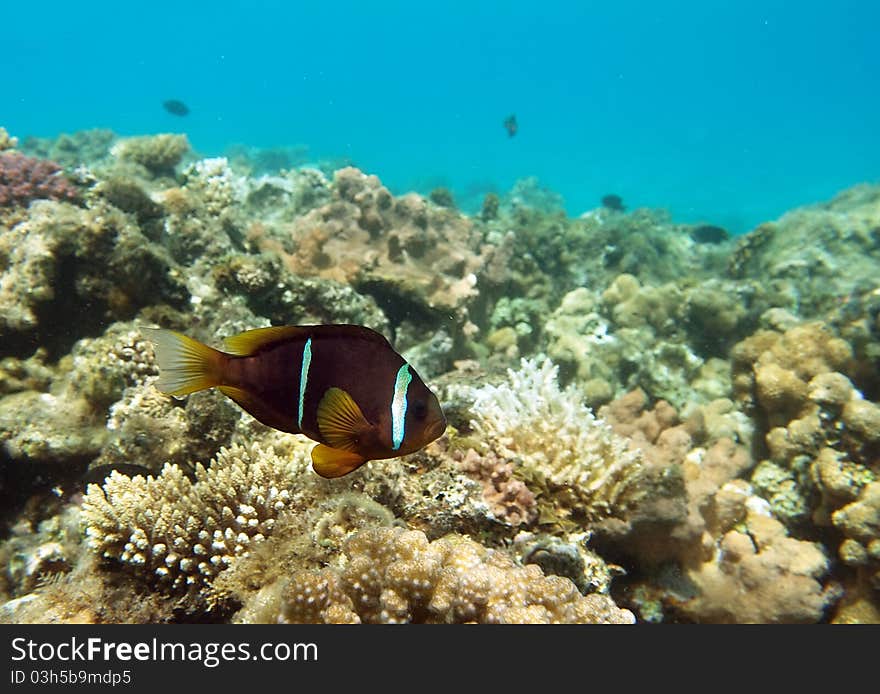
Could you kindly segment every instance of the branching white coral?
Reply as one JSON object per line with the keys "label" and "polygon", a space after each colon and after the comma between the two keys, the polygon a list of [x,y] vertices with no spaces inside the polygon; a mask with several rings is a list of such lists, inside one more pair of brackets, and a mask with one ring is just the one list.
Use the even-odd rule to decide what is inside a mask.
{"label": "branching white coral", "polygon": [[574,388],[560,389],[557,379],[557,367],[550,361],[523,359],[519,371],[509,370],[507,382],[497,386],[488,385],[472,390],[474,420],[472,425],[494,451],[504,457],[517,462],[523,474],[541,481],[565,507],[576,508],[589,520],[616,514],[638,498],[642,466],[640,453],[629,448],[624,440],[613,433],[604,421],[595,417]]}
{"label": "branching white coral", "polygon": [[289,489],[292,474],[306,465],[304,454],[284,461],[271,448],[263,449],[256,444],[249,447],[235,446],[221,450],[209,468],[197,464],[194,482],[187,478],[178,466],[166,464],[159,477],[127,476],[113,472],[102,486],[90,484],[82,508],[88,546],[103,557],[119,561],[144,573],[153,575],[160,584],[186,594],[200,606],[214,603],[211,585],[213,578],[273,531],[277,516],[291,504]]}

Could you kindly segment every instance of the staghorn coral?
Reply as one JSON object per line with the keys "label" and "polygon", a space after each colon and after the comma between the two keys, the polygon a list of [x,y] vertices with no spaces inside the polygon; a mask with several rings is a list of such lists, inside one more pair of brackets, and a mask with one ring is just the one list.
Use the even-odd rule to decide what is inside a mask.
{"label": "staghorn coral", "polygon": [[89,547],[102,557],[114,560],[171,591],[183,595],[188,608],[209,610],[217,605],[211,584],[215,577],[271,533],[279,514],[290,504],[288,487],[292,466],[305,464],[304,459],[284,461],[271,448],[265,449],[254,443],[249,447],[235,445],[222,449],[208,469],[197,463],[194,481],[189,480],[177,465],[166,465],[158,477],[128,476],[113,472],[102,486],[90,485],[83,501],[84,528]]}
{"label": "staghorn coral", "polygon": [[516,475],[546,494],[544,501],[551,503],[563,518],[572,515],[590,521],[621,513],[641,496],[640,481],[642,470],[641,456],[611,431],[607,424],[595,417],[572,388],[560,390],[557,380],[557,368],[552,362],[523,359],[519,371],[508,370],[508,381],[497,386],[489,385],[471,390],[473,419],[472,426],[488,448],[500,457],[514,463]]}
{"label": "staghorn coral", "polygon": [[452,535],[430,542],[423,533],[396,528],[370,528],[354,534],[345,544],[346,561],[341,569],[327,568],[320,572],[299,572],[277,585],[268,587],[256,595],[235,618],[241,622],[332,623],[632,623],[631,612],[619,609],[607,596],[593,594],[584,597],[570,580],[556,576],[545,577],[538,565],[520,566],[503,552],[486,548],[464,537]]}
{"label": "staghorn coral", "polygon": [[43,199],[71,201],[79,200],[79,190],[62,174],[62,168],[53,162],[34,158],[15,152],[0,152],[0,207],[25,207],[34,200]]}

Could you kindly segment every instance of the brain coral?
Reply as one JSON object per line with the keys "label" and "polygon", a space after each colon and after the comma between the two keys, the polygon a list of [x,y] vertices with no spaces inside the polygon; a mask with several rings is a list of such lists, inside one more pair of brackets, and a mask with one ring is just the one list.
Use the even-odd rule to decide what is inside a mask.
{"label": "brain coral", "polygon": [[85,531],[89,547],[104,558],[118,561],[145,577],[150,577],[172,591],[184,594],[197,608],[212,607],[215,601],[211,588],[212,580],[237,558],[247,553],[250,546],[270,535],[278,515],[289,505],[290,466],[298,463],[296,457],[291,461],[282,460],[271,450],[254,445],[249,448],[235,445],[221,450],[209,468],[196,464],[195,481],[191,481],[177,465],[166,465],[158,477],[128,476],[113,472],[102,486],[90,484],[83,505]]}
{"label": "brain coral", "polygon": [[545,575],[537,565],[520,566],[504,553],[486,548],[464,537],[453,535],[429,542],[423,533],[396,528],[370,528],[358,532],[347,541],[345,549],[347,561],[341,570],[327,568],[319,572],[298,572],[280,586],[264,589],[236,618],[242,622],[327,623],[630,623],[635,619],[630,612],[618,608],[609,597],[595,594],[583,596],[569,579]]}

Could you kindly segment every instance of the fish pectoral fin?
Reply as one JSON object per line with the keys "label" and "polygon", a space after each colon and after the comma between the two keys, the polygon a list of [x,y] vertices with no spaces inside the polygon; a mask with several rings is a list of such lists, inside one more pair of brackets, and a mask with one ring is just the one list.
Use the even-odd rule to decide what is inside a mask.
{"label": "fish pectoral fin", "polygon": [[319,403],[317,410],[317,421],[320,434],[331,448],[344,450],[353,453],[357,451],[358,441],[361,436],[370,430],[371,426],[349,393],[339,388],[331,387],[326,392]]}
{"label": "fish pectoral fin", "polygon": [[347,474],[366,462],[365,458],[351,451],[341,450],[319,443],[311,452],[313,468],[317,474],[325,478],[337,478]]}

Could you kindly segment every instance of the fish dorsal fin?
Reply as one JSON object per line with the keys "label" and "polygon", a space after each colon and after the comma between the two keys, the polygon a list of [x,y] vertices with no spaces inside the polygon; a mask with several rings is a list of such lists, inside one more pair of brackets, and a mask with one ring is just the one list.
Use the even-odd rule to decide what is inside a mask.
{"label": "fish dorsal fin", "polygon": [[275,326],[250,330],[225,338],[224,343],[226,350],[233,355],[242,356],[252,355],[261,348],[280,341],[299,338],[307,339],[311,331],[311,326]]}
{"label": "fish dorsal fin", "polygon": [[311,452],[313,468],[317,474],[325,478],[336,478],[347,474],[366,462],[365,458],[351,451],[337,449],[323,444],[318,444]]}
{"label": "fish dorsal fin", "polygon": [[347,338],[367,341],[391,349],[390,345],[385,337],[373,330],[364,326],[349,324],[331,324],[324,325],[275,326],[250,330],[225,338],[223,342],[228,353],[238,356],[248,356],[255,353],[259,349],[283,340],[300,339],[305,340],[311,337],[318,339],[330,338],[341,339]]}
{"label": "fish dorsal fin", "polygon": [[339,388],[331,387],[325,393],[318,405],[317,412],[317,422],[320,433],[330,447],[352,452],[356,451],[359,437],[372,427],[348,392]]}

